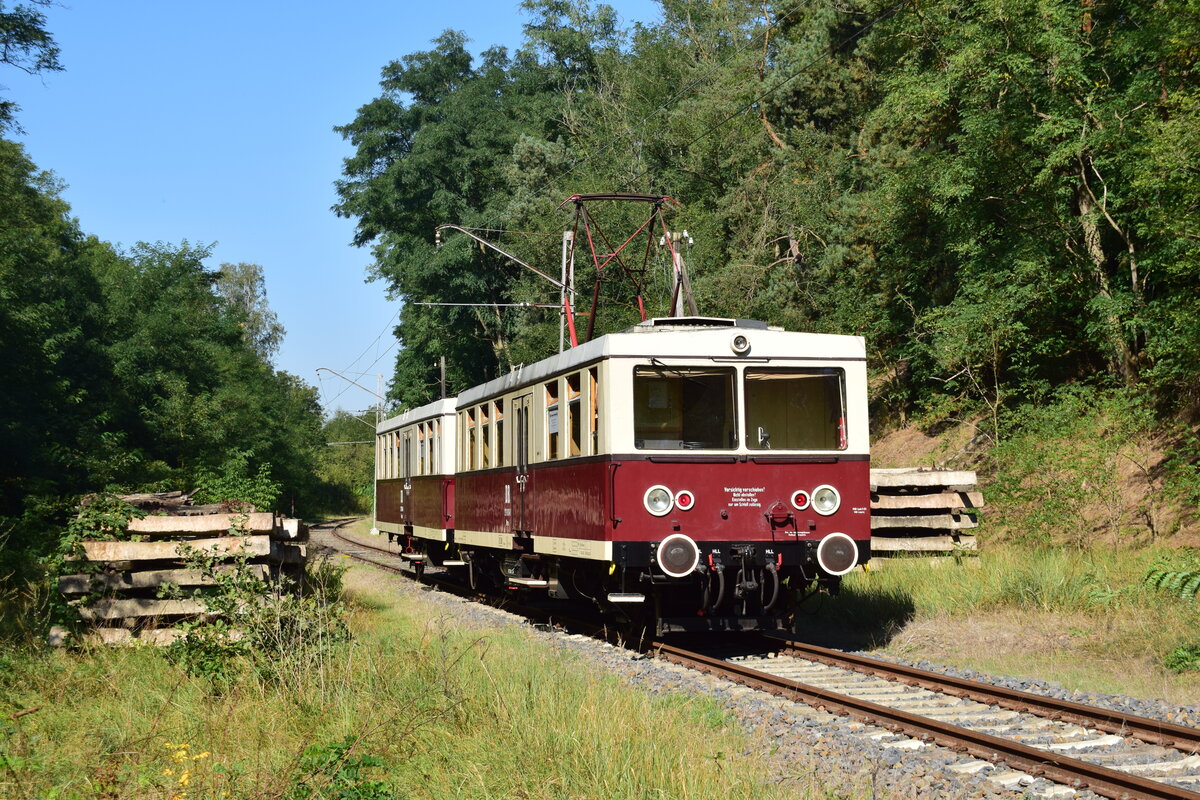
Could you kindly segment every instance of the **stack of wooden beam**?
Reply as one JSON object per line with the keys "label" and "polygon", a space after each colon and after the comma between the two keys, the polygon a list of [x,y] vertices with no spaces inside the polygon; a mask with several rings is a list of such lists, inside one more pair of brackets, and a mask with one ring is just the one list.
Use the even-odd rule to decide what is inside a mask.
{"label": "stack of wooden beam", "polygon": [[[84,629],[83,642],[98,644],[146,643],[167,644],[179,636],[175,623],[208,615],[202,594],[217,582],[202,570],[187,566],[188,555],[197,554],[215,558],[214,573],[231,573],[244,558],[246,571],[270,584],[283,575],[300,576],[307,556],[307,527],[301,520],[278,517],[270,512],[193,514],[189,515],[154,515],[130,521],[124,536],[110,540],[96,540],[83,542],[84,560],[78,573],[61,576],[58,583],[59,591],[77,610]],[[50,644],[67,644],[68,632],[58,626],[50,634]],[[169,584],[179,588],[182,599],[162,599],[160,589]]]}
{"label": "stack of wooden beam", "polygon": [[871,469],[871,501],[872,555],[882,557],[911,554],[939,555],[976,549],[975,530],[978,526],[977,511],[985,505],[974,471],[901,468],[899,469]]}

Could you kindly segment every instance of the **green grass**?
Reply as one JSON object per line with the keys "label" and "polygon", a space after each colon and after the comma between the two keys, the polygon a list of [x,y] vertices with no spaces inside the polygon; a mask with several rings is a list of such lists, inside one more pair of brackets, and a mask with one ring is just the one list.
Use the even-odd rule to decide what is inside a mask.
{"label": "green grass", "polygon": [[785,796],[781,785],[767,782],[775,772],[756,741],[741,732],[717,702],[695,695],[654,696],[626,686],[602,670],[517,628],[467,629],[415,590],[394,594],[394,587],[363,584],[369,570],[355,570],[348,576],[351,592],[370,600],[353,613],[354,642],[339,647],[321,670],[271,683],[248,674],[219,694],[204,679],[190,678],[152,649],[115,649],[81,653],[10,651],[0,659],[0,796],[8,798],[316,798],[685,798]]}
{"label": "green grass", "polygon": [[1071,688],[1164,697],[1186,703],[1200,702],[1200,675],[1172,672],[1171,653],[1200,641],[1200,608],[1146,584],[1145,576],[1154,566],[1175,556],[1166,548],[1035,549],[998,545],[986,547],[980,555],[959,560],[890,559],[878,570],[847,576],[841,594],[806,603],[799,630],[816,640],[827,637],[837,644],[887,649],[910,658],[927,658],[989,671],[1057,681]]}

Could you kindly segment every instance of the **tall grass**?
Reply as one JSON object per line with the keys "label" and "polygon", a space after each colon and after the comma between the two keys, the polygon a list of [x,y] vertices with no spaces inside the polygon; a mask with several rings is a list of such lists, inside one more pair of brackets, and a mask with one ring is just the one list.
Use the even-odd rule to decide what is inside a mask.
{"label": "tall grass", "polygon": [[955,564],[931,565],[927,559],[891,559],[883,569],[849,576],[845,588],[847,603],[879,603],[881,598],[901,598],[918,615],[968,614],[973,612],[1002,610],[1092,613],[1120,607],[1161,607],[1161,598],[1144,585],[1144,574],[1163,554],[1157,549],[1136,550],[1107,548],[1087,550],[993,546],[984,550],[974,564],[970,558]]}
{"label": "tall grass", "polygon": [[[1181,672],[1179,652],[1200,652],[1200,607],[1158,590],[1144,578],[1154,566],[1170,560],[1173,552],[1165,548],[1028,549],[1015,546],[990,545],[977,557],[931,563],[927,558],[891,559],[879,570],[848,575],[838,597],[823,597],[805,606],[798,633],[818,642],[825,638],[837,645],[870,648],[888,647],[896,641],[905,653],[987,670],[1054,680],[1078,689],[1175,698],[1176,702],[1193,703],[1200,699],[1200,684]],[[1200,670],[1200,659],[1188,658],[1183,668]]]}
{"label": "tall grass", "polygon": [[[284,681],[266,680],[251,669],[219,694],[149,649],[99,650],[85,653],[10,651],[0,662],[0,796],[15,798],[133,797],[192,798],[394,797],[551,798],[692,798],[782,795],[782,790],[766,781],[771,769],[715,702],[691,695],[653,696],[631,688],[568,652],[541,644],[519,629],[465,629],[414,593],[401,608],[379,596],[353,613],[354,640],[339,645],[312,670]],[[358,794],[340,794],[351,776]]]}

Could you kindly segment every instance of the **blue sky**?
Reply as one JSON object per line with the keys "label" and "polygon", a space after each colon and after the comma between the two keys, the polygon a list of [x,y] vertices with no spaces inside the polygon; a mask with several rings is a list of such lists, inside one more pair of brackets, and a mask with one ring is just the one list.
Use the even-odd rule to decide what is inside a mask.
{"label": "blue sky", "polygon": [[[350,246],[354,222],[333,215],[334,184],[349,148],[331,128],[351,121],[357,109],[377,95],[379,71],[387,62],[427,47],[446,28],[464,30],[476,54],[496,43],[516,48],[527,20],[517,0],[459,0],[449,3],[373,0],[318,4],[267,0],[68,0],[45,11],[49,27],[61,48],[65,72],[28,77],[10,68],[0,73],[4,97],[20,104],[21,141],[40,168],[53,171],[67,186],[64,195],[85,232],[124,246],[140,241],[216,243],[209,267],[225,262],[251,262],[264,266],[269,302],[288,331],[276,365],[319,387],[326,408],[362,409],[374,404],[374,397],[317,368],[341,371],[375,389],[377,373],[390,378],[395,344],[391,331],[398,304],[386,299],[382,284],[365,282],[369,253]],[[658,19],[658,5],[652,0],[610,0],[625,25]]]}

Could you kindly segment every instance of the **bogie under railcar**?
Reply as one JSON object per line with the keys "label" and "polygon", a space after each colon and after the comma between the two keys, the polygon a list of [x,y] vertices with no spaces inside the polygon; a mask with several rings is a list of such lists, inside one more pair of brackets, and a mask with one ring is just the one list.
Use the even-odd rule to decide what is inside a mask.
{"label": "bogie under railcar", "polygon": [[[459,568],[473,583],[591,602],[615,618],[652,620],[656,631],[765,629],[787,626],[798,595],[815,587],[836,588],[842,575],[869,558],[869,461],[864,344],[860,337],[787,332],[750,321],[672,318],[648,321],[621,333],[611,334],[379,425],[379,480],[378,526],[396,538],[411,559]],[[418,446],[437,441],[439,462]],[[400,492],[401,502],[384,501]]]}

